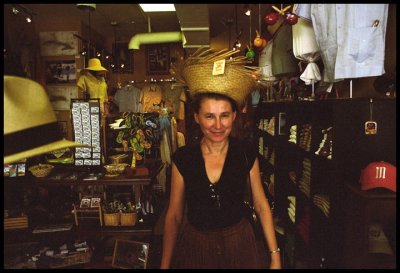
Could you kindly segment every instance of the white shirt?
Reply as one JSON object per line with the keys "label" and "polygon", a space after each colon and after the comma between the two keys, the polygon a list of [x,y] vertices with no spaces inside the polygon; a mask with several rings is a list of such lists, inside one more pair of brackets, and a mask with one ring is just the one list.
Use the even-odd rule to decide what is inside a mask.
{"label": "white shirt", "polygon": [[[385,73],[384,66],[385,39],[388,14],[388,4],[310,4],[310,10],[311,18],[317,42],[321,51],[321,55],[324,65],[324,81],[331,82],[346,78],[355,78],[381,75]],[[297,10],[300,16],[308,17],[307,5]],[[380,21],[375,27],[374,24],[376,20]]]}

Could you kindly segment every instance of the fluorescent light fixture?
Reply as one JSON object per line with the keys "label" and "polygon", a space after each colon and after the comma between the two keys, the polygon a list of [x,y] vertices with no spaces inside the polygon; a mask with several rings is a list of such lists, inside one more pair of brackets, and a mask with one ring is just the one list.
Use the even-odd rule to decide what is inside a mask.
{"label": "fluorescent light fixture", "polygon": [[143,11],[146,12],[161,12],[172,11],[176,11],[175,8],[174,4],[139,4]]}

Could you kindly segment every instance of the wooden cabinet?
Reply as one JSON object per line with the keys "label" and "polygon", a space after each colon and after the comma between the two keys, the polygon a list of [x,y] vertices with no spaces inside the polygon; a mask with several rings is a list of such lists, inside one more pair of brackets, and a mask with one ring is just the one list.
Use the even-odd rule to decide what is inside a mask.
{"label": "wooden cabinet", "polygon": [[[44,178],[36,178],[29,175],[25,177],[11,178],[5,178],[4,184],[5,194],[12,196],[5,204],[5,209],[14,209],[17,207],[22,208],[24,205],[25,191],[31,192],[40,189],[52,189],[56,192],[77,196],[77,191],[80,186],[104,186],[105,189],[121,186],[131,187],[134,194],[136,205],[140,201],[143,189],[152,187],[158,174],[162,167],[161,161],[149,161],[146,165],[148,171],[148,175],[138,175],[131,177],[127,177],[123,174],[117,177],[103,177],[97,180],[84,180],[80,178],[75,180],[71,180]],[[98,221],[93,225],[84,225],[74,226],[70,235],[73,238],[84,240],[87,239],[95,239],[108,234],[128,234],[142,236],[151,235],[155,221],[155,217],[147,217],[146,220],[139,223],[132,227],[109,227],[101,226]],[[32,232],[38,222],[37,219],[32,219],[32,215],[28,214],[30,225],[25,229],[4,231],[4,237],[8,243],[15,243],[22,238],[24,239],[20,242],[33,241],[41,240],[42,236],[35,236]],[[69,206],[70,223],[74,222],[71,212],[75,200],[72,196]],[[56,169],[52,173],[59,171],[66,171],[62,168]],[[52,204],[58,201],[52,200]],[[52,198],[57,199],[57,195]],[[51,204],[46,205],[51,206]]]}
{"label": "wooden cabinet", "polygon": [[[270,163],[272,162],[274,198],[275,202],[274,215],[277,220],[277,226],[284,231],[283,248],[284,268],[346,268],[349,261],[343,249],[346,245],[345,230],[349,231],[348,226],[359,225],[358,220],[345,216],[349,205],[345,185],[358,185],[361,170],[369,163],[382,160],[396,165],[396,130],[395,119],[396,113],[395,100],[386,98],[373,99],[361,98],[359,99],[346,99],[286,102],[274,102],[260,103],[257,108],[255,129],[259,138],[259,152]],[[365,122],[372,119],[378,124],[377,135],[365,135]]]}

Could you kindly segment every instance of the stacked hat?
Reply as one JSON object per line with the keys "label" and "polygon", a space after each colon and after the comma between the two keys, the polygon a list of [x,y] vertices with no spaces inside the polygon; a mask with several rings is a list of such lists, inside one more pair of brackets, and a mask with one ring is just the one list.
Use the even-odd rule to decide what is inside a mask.
{"label": "stacked hat", "polygon": [[396,167],[389,163],[382,161],[378,162],[373,162],[369,164],[361,171],[360,182],[362,190],[368,190],[376,188],[385,188],[394,192],[396,192]]}
{"label": "stacked hat", "polygon": [[4,163],[10,163],[53,151],[70,147],[88,146],[75,142],[69,141],[63,138],[59,131],[57,120],[48,96],[46,92],[42,86],[36,82],[29,79],[13,76],[5,76],[4,77]]}

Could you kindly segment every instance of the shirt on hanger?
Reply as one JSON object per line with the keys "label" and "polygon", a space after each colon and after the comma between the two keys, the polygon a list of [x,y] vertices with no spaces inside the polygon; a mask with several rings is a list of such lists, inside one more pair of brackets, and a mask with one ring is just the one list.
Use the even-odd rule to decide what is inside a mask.
{"label": "shirt on hanger", "polygon": [[140,98],[140,94],[141,90],[138,88],[132,85],[127,85],[123,87],[119,89],[118,89],[113,99],[113,101],[117,104],[119,108],[119,112],[141,112]]}
{"label": "shirt on hanger", "polygon": [[158,108],[154,105],[158,105],[161,103],[162,99],[162,90],[160,86],[156,84],[146,84],[141,90],[140,103],[141,101],[142,107],[142,112],[156,112]]}
{"label": "shirt on hanger", "polygon": [[[385,73],[384,66],[385,40],[388,12],[388,4],[312,4],[308,7],[300,7],[300,16],[310,13],[317,43],[321,51],[321,55],[324,65],[324,82],[332,82],[346,78],[355,78],[381,75]],[[306,9],[310,8],[310,12]]]}

